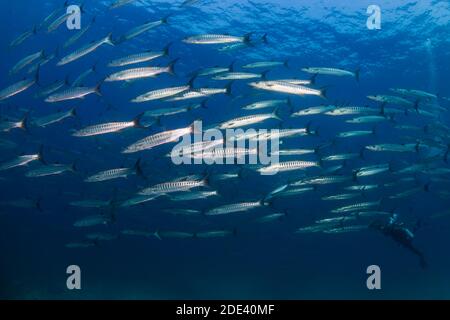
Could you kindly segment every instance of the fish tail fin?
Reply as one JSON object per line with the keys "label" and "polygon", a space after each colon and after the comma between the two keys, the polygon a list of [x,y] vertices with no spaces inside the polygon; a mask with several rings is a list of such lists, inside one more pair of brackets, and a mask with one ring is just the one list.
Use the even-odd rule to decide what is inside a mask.
{"label": "fish tail fin", "polygon": [[244,43],[249,45],[250,43],[251,45],[251,37],[253,33],[254,32],[250,32],[246,34],[245,34],[243,38],[243,41]]}
{"label": "fish tail fin", "polygon": [[38,65],[34,78],[35,82],[38,86],[42,86],[40,84],[40,67],[42,66]]}
{"label": "fish tail fin", "polygon": [[173,42],[169,42],[163,49],[163,55],[166,56],[170,56],[170,49],[173,44]]}
{"label": "fish tail fin", "polygon": [[312,75],[310,79],[310,84],[314,85],[316,83],[316,79],[318,74],[316,73]]}
{"label": "fish tail fin", "polygon": [[265,197],[259,201],[260,205],[262,206],[266,206],[273,209],[273,200],[271,199],[267,199],[267,197]]}
{"label": "fish tail fin", "polygon": [[208,101],[208,99],[203,99],[200,105],[200,107],[203,109],[208,109],[207,103]]}
{"label": "fish tail fin", "polygon": [[311,129],[312,121],[309,121],[306,126],[305,128],[307,135],[316,135],[316,131],[312,131]]}
{"label": "fish tail fin", "polygon": [[235,226],[232,231],[233,236],[237,236],[238,232],[237,233],[237,229]]}
{"label": "fish tail fin", "polygon": [[289,63],[289,58],[285,59],[283,62],[283,66],[286,68],[290,68]]}
{"label": "fish tail fin", "polygon": [[286,99],[286,103],[289,108],[289,114],[290,116],[295,112],[294,107],[294,105],[292,101],[291,97],[289,97]]}
{"label": "fish tail fin", "polygon": [[261,79],[264,81],[268,80],[267,79],[267,73],[271,70],[266,70],[262,72],[261,75]]}
{"label": "fish tail fin", "polygon": [[361,147],[359,154],[359,156],[361,160],[365,160],[364,151],[365,151],[365,147],[363,147],[365,146]]}
{"label": "fish tail fin", "polygon": [[43,152],[44,146],[42,145],[40,145],[38,153],[38,160],[45,165],[47,164],[44,158]]}
{"label": "fish tail fin", "polygon": [[352,172],[352,179],[354,182],[358,182],[358,177],[357,173],[358,175],[358,170],[356,170]]}
{"label": "fish tail fin", "polygon": [[134,127],[137,128],[146,128],[146,126],[144,126],[141,122],[143,115],[144,117],[145,112],[142,112],[133,119]]}
{"label": "fish tail fin", "polygon": [[230,96],[234,95],[232,93],[232,85],[234,81],[230,81],[226,86],[225,90],[225,94],[229,96]]}
{"label": "fish tail fin", "polygon": [[239,180],[242,180],[243,178],[244,171],[244,167],[240,167],[238,172],[237,175]]}
{"label": "fish tail fin", "polygon": [[36,201],[35,205],[37,210],[42,213],[44,211],[42,207],[42,199],[40,196]]}
{"label": "fish tail fin", "polygon": [[279,108],[277,108],[273,111],[272,116],[273,118],[279,120],[279,121],[283,121],[280,116],[279,112]]}
{"label": "fish tail fin", "polygon": [[169,24],[169,20],[168,22],[169,17],[173,14],[168,14],[162,18],[161,21],[163,24]]}
{"label": "fish tail fin", "polygon": [[105,38],[105,43],[112,46],[114,46],[117,44],[113,41],[112,36],[112,32],[110,32]]}
{"label": "fish tail fin", "polygon": [[105,80],[101,80],[95,87],[94,89],[94,93],[98,95],[98,96],[102,96],[101,86],[103,85],[104,81]]}
{"label": "fish tail fin", "polygon": [[323,99],[327,100],[328,99],[327,97],[327,93],[328,87],[325,87],[321,89],[320,88],[320,92],[319,96]]}
{"label": "fish tail fin", "polygon": [[66,75],[65,79],[64,80],[64,85],[69,86],[70,86],[69,75]]}
{"label": "fish tail fin", "polygon": [[93,65],[91,68],[92,72],[97,73],[97,71],[98,65],[100,61],[98,59]]}
{"label": "fish tail fin", "polygon": [[174,67],[175,67],[175,65],[179,59],[180,58],[175,58],[177,59],[172,60],[167,67],[167,72],[172,75],[176,75]]}
{"label": "fish tail fin", "polygon": [[204,176],[202,181],[204,186],[206,187],[210,187],[210,173],[208,172],[207,171],[204,175]]}
{"label": "fish tail fin", "polygon": [[197,77],[197,73],[194,73],[190,79],[189,80],[187,84],[189,87],[189,89],[193,89],[194,87],[194,83]]}
{"label": "fish tail fin", "polygon": [[420,99],[418,99],[414,102],[414,106],[413,106],[417,113],[419,112],[419,107]]}
{"label": "fish tail fin", "polygon": [[360,80],[360,68],[358,67],[355,71],[355,73],[354,71],[356,81],[359,82]]}
{"label": "fish tail fin", "polygon": [[147,177],[144,174],[142,167],[142,162],[140,157],[136,162],[134,166],[134,169],[136,173],[136,175],[145,179]]}
{"label": "fish tail fin", "polygon": [[261,39],[264,44],[268,44],[268,37],[267,39],[268,34],[266,32],[261,38]]}
{"label": "fish tail fin", "polygon": [[70,110],[70,115],[74,117],[77,117],[77,112],[75,107]]}
{"label": "fish tail fin", "polygon": [[28,115],[29,117],[28,112],[23,118],[21,121],[19,121],[18,127],[23,130],[28,131]]}
{"label": "fish tail fin", "polygon": [[76,159],[70,166],[70,171],[75,173],[78,172],[78,159]]}
{"label": "fish tail fin", "polygon": [[415,152],[418,153],[420,152],[420,143],[422,142],[418,141],[417,142],[414,147]]}
{"label": "fish tail fin", "polygon": [[228,68],[229,70],[229,72],[233,72],[234,70],[234,66],[236,62],[236,59],[234,59],[230,64]]}
{"label": "fish tail fin", "polygon": [[373,135],[377,135],[377,132],[378,130],[376,125],[374,125],[372,129],[373,130],[371,130]]}
{"label": "fish tail fin", "polygon": [[162,238],[161,238],[159,230],[157,230],[153,233],[153,237],[154,235],[158,240],[162,240]]}

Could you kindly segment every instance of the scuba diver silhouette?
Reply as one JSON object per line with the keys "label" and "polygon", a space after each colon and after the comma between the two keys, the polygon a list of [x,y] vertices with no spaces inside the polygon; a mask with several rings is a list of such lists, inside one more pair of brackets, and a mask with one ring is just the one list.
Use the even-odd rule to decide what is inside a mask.
{"label": "scuba diver silhouette", "polygon": [[[422,252],[415,247],[412,243],[414,237],[414,233],[405,226],[403,222],[398,222],[398,218],[397,214],[393,214],[389,219],[387,223],[382,222],[378,220],[373,222],[370,226],[372,228],[379,231],[385,235],[389,237],[418,256],[420,260],[420,266],[425,269],[427,267],[427,263],[424,256]],[[420,224],[417,224],[413,231],[415,232]]]}

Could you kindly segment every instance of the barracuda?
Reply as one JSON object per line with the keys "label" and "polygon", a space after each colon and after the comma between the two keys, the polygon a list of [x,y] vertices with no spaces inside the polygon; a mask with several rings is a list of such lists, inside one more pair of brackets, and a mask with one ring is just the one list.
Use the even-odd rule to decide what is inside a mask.
{"label": "barracuda", "polygon": [[108,34],[106,37],[99,40],[86,45],[81,48],[62,58],[57,64],[57,66],[62,66],[77,60],[90,53],[94,51],[98,48],[104,44],[108,44],[109,45],[114,46],[114,43],[112,41],[111,34]]}
{"label": "barracuda", "polygon": [[320,97],[326,99],[326,89],[321,89],[321,90],[309,88],[301,85],[292,84],[287,82],[279,81],[261,81],[257,82],[252,82],[248,84],[257,89],[290,94],[303,96],[307,95],[311,95]]}
{"label": "barracuda", "polygon": [[273,113],[261,114],[246,116],[233,119],[222,123],[219,127],[221,129],[228,129],[241,127],[250,125],[262,122],[269,119],[276,119],[280,121],[282,121],[280,117],[277,115],[276,110]]}
{"label": "barracuda", "polygon": [[337,68],[321,67],[310,67],[308,68],[302,68],[302,71],[313,74],[329,75],[338,76],[349,76],[354,77],[358,82],[359,80],[359,74],[360,72],[358,68],[355,72],[353,72]]}
{"label": "barracuda", "polygon": [[145,67],[129,69],[125,70],[112,74],[105,79],[106,82],[119,81],[127,81],[151,77],[155,77],[161,74],[165,73],[174,74],[174,66],[178,59],[173,60],[167,67]]}
{"label": "barracuda", "polygon": [[342,213],[356,211],[360,211],[371,208],[372,207],[380,206],[381,202],[381,200],[377,201],[369,202],[363,202],[350,205],[337,208],[332,210],[331,212],[334,213]]}
{"label": "barracuda", "polygon": [[154,148],[155,147],[164,144],[178,141],[179,138],[185,135],[190,134],[194,132],[194,125],[192,124],[191,126],[184,128],[166,131],[155,134],[140,140],[124,149],[121,153],[132,153]]}
{"label": "barracuda", "polygon": [[225,35],[217,34],[204,34],[206,35],[202,35],[192,36],[184,39],[183,42],[190,44],[216,44],[239,43],[245,43],[250,41],[250,35],[252,34],[247,34],[242,37],[236,36]]}
{"label": "barracuda", "polygon": [[79,130],[72,134],[73,136],[78,137],[87,137],[101,135],[111,133],[119,132],[124,130],[128,128],[145,128],[140,122],[143,114],[139,114],[134,120],[126,122],[113,122],[95,125],[87,127],[83,129]]}
{"label": "barracuda", "polygon": [[175,181],[163,183],[144,189],[138,193],[141,195],[151,195],[164,194],[178,192],[188,191],[194,188],[196,188],[208,186],[208,182],[207,178],[202,180],[197,180]]}
{"label": "barracuda", "polygon": [[245,212],[250,210],[256,208],[263,206],[265,204],[261,201],[257,201],[253,202],[244,202],[226,205],[211,209],[205,212],[205,215],[210,216],[224,215],[227,214],[241,212]]}
{"label": "barracuda", "polygon": [[313,167],[318,167],[321,165],[317,162],[313,161],[288,161],[284,162],[281,162],[265,167],[256,170],[262,174],[265,174],[275,172],[283,172],[297,170],[302,170]]}
{"label": "barracuda", "polygon": [[150,50],[140,53],[130,55],[117,59],[111,61],[108,65],[110,67],[120,67],[138,63],[147,62],[156,59],[160,57],[169,56],[169,49],[171,45],[171,43],[170,43],[161,51],[150,51]]}

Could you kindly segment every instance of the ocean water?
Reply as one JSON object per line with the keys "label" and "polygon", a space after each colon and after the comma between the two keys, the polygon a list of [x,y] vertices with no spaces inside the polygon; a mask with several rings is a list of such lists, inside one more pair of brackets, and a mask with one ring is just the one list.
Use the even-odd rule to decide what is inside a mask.
{"label": "ocean water", "polygon": [[[0,42],[0,89],[34,75],[26,73],[30,65],[14,75],[9,74],[12,67],[23,57],[42,50],[55,57],[39,68],[39,84],[0,102],[1,120],[27,118],[27,130],[15,129],[0,133],[0,139],[15,145],[1,148],[0,162],[4,163],[23,154],[35,154],[42,144],[45,163],[76,163],[76,172],[36,178],[25,177],[27,172],[43,165],[35,161],[26,166],[0,171],[0,297],[6,299],[426,299],[450,299],[450,277],[448,196],[449,174],[445,158],[449,141],[450,73],[450,2],[443,1],[266,0],[262,1],[200,0],[190,5],[180,6],[181,1],[138,1],[110,10],[110,1],[85,1],[80,23],[83,29],[95,16],[95,22],[81,38],[68,48],[62,46],[78,30],[69,30],[64,23],[51,34],[40,28],[20,45],[11,48],[10,43],[20,34],[37,26],[55,9],[63,7],[63,1],[3,0],[0,4],[2,38]],[[137,153],[122,154],[123,148],[151,134],[184,127],[200,118],[206,128],[243,115],[269,112],[274,109],[246,111],[240,108],[249,103],[266,99],[282,99],[291,98],[291,107],[281,106],[278,111],[282,121],[271,119],[255,126],[259,128],[303,128],[310,124],[319,134],[284,139],[279,149],[312,148],[330,143],[320,154],[281,158],[285,160],[318,160],[321,156],[360,151],[366,145],[386,143],[419,143],[419,150],[404,153],[364,151],[364,157],[332,164],[346,164],[337,174],[352,177],[357,168],[377,164],[390,164],[390,171],[342,184],[320,185],[312,192],[290,197],[275,197],[270,206],[222,216],[188,216],[167,214],[166,209],[191,209],[203,212],[225,204],[260,200],[277,187],[300,179],[325,174],[318,168],[280,173],[273,176],[262,176],[251,166],[214,165],[174,165],[166,155],[174,147],[173,143]],[[235,60],[235,70],[260,73],[268,69],[267,80],[288,78],[309,79],[311,75],[300,70],[307,67],[331,67],[360,72],[359,82],[352,76],[317,75],[313,88],[326,88],[327,98],[291,95],[253,89],[248,84],[253,80],[234,80],[231,96],[220,94],[208,98],[207,107],[165,117],[146,129],[132,128],[116,133],[81,138],[72,136],[73,132],[90,125],[115,121],[129,121],[142,112],[162,107],[181,106],[198,103],[201,99],[173,103],[161,100],[137,104],[129,101],[148,90],[184,85],[192,72],[206,67],[227,66]],[[354,232],[326,233],[294,233],[299,228],[314,225],[318,219],[337,217],[329,210],[346,205],[381,200],[378,210],[396,214],[411,230],[418,225],[413,242],[425,255],[428,266],[421,268],[415,255],[391,239],[370,228]],[[108,68],[108,61],[147,50],[158,51],[171,42],[170,57],[162,57],[137,66],[165,66],[176,57],[175,75],[164,74],[130,83],[106,82],[101,85],[101,96],[92,93],[83,99],[51,103],[33,97],[36,92],[55,81],[67,79],[70,84],[81,73],[95,65],[97,69],[82,82],[86,86],[95,86],[112,73],[125,68]],[[322,114],[302,117],[289,117],[292,111],[325,104],[380,108],[381,103],[368,99],[368,95],[396,95],[389,88],[417,89],[439,95],[436,99],[409,99],[412,105],[405,107],[390,102],[385,105],[403,111],[375,125],[376,134],[339,140],[334,137],[342,131],[373,130],[374,124],[351,124],[344,121],[357,116],[326,116]],[[164,196],[137,206],[96,209],[71,206],[71,201],[97,199],[119,203],[132,197],[143,188],[192,174],[202,174],[209,172],[210,190],[217,190],[220,196],[207,199],[175,202]],[[111,33],[115,42],[127,31],[148,21],[157,21],[168,15],[169,22],[114,46],[103,45],[93,52],[65,66],[55,65],[62,57]],[[214,33],[241,36],[251,32],[252,41],[235,50],[221,51],[222,44],[196,45],[183,42],[189,36]],[[103,182],[85,183],[84,178],[103,170],[132,166],[140,157],[146,179],[135,175]],[[339,201],[323,201],[320,197],[345,193],[344,187],[353,184],[378,184],[379,188],[364,192],[357,198]],[[33,119],[75,107],[78,115],[43,128],[33,125]],[[120,232],[127,229],[153,231],[180,231],[192,233],[192,238],[128,236]],[[74,227],[75,221],[97,214],[109,215],[112,210],[114,214],[113,222],[89,227]],[[66,267],[77,264],[81,270],[81,290],[68,290]],[[366,268],[377,264],[381,270],[381,290],[368,290]],[[377,4],[381,11],[381,29],[369,30],[367,7]],[[289,66],[245,70],[242,66],[254,61],[287,61]],[[410,165],[426,163],[442,172],[420,171],[399,175],[394,172]],[[228,82],[198,76],[194,87],[223,88]],[[197,233],[212,230],[233,230],[234,234],[216,238],[198,238]],[[119,236],[115,240],[87,242],[85,236],[92,233],[107,233]],[[218,173],[241,170],[242,177],[223,181],[213,179]],[[274,212],[286,213],[284,218],[259,224],[256,219]],[[389,197],[414,188],[421,188],[416,193],[395,200]],[[93,243],[87,248],[67,248],[67,243]],[[394,129],[399,125],[415,126],[421,130],[411,131]],[[433,115],[418,115],[417,108]],[[367,225],[375,218],[356,222]],[[430,156],[432,146],[438,150],[435,156]],[[260,40],[267,33],[267,44]],[[426,130],[439,125],[440,130]],[[23,207],[24,198],[31,203]]]}

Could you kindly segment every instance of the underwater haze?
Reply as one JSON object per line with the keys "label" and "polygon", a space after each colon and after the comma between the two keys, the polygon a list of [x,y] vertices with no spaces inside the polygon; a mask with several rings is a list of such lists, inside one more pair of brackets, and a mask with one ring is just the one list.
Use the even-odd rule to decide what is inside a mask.
{"label": "underwater haze", "polygon": [[[435,0],[319,0],[251,0],[125,1],[0,0],[0,75],[0,299],[450,299],[450,188],[450,2]],[[227,129],[275,129],[266,136],[244,135],[245,147],[190,145],[182,152],[186,158],[228,158],[244,160],[235,164],[177,164],[170,155],[176,143],[198,133],[193,121],[201,121],[203,128],[224,134]],[[270,163],[249,163],[252,152],[260,156],[265,150],[251,148],[250,142],[269,141]],[[69,290],[67,268],[75,264],[81,271],[81,289]],[[381,289],[369,289],[367,267],[377,265],[381,273]]]}

